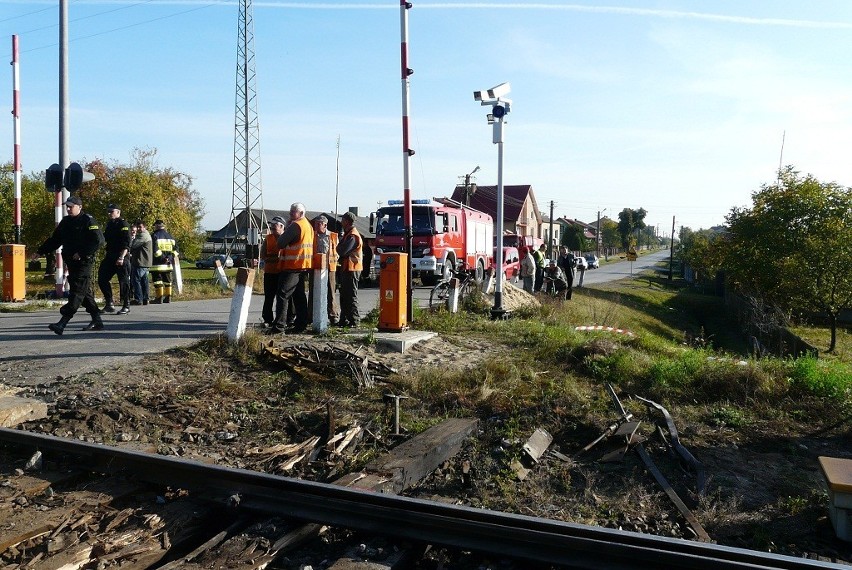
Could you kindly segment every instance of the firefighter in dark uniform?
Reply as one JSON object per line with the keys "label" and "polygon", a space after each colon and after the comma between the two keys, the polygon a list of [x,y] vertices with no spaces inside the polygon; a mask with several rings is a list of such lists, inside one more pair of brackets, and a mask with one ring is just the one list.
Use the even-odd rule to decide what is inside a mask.
{"label": "firefighter in dark uniform", "polygon": [[117,313],[121,315],[129,313],[130,289],[129,259],[125,259],[129,251],[131,241],[130,226],[121,216],[121,210],[116,204],[110,204],[107,209],[109,220],[106,225],[103,233],[106,241],[106,252],[98,270],[98,285],[106,302],[101,313],[112,313],[116,312],[113,302],[113,294],[110,281],[114,275],[118,276],[120,300],[123,306]]}
{"label": "firefighter in dark uniform", "polygon": [[68,279],[69,289],[68,302],[60,308],[61,319],[56,323],[48,325],[51,330],[58,335],[62,335],[67,324],[82,305],[91,316],[91,322],[82,330],[102,330],[103,324],[92,291],[92,273],[95,256],[98,250],[104,243],[104,237],[97,222],[88,214],[82,212],[82,200],[77,196],[70,196],[65,203],[67,214],[56,227],[52,235],[36,250],[42,255],[57,250],[61,245],[63,261],[68,270]]}
{"label": "firefighter in dark uniform", "polygon": [[157,219],[154,224],[155,230],[152,236],[154,255],[153,264],[149,270],[154,287],[156,298],[150,302],[154,304],[169,303],[172,290],[172,274],[174,259],[174,253],[176,249],[176,243],[171,234],[167,231],[163,220]]}

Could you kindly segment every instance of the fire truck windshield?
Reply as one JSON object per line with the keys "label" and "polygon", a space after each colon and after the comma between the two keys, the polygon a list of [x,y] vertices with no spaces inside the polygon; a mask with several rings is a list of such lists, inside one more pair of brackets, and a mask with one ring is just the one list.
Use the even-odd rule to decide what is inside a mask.
{"label": "fire truck windshield", "polygon": [[[383,208],[378,211],[376,231],[377,235],[394,236],[400,236],[405,234],[404,213],[403,208],[399,207]],[[432,235],[435,231],[435,227],[433,215],[430,209],[414,207],[413,210],[413,235]]]}

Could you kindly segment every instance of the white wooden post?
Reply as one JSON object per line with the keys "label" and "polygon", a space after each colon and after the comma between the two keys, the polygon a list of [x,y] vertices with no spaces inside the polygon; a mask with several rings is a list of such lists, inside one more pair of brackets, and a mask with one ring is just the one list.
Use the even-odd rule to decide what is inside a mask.
{"label": "white wooden post", "polygon": [[323,333],[327,331],[329,326],[327,300],[328,278],[327,254],[319,253],[313,255],[313,287],[311,292],[313,299],[312,330],[317,333]]}
{"label": "white wooden post", "polygon": [[237,273],[236,282],[226,333],[227,338],[232,342],[236,342],[243,336],[246,326],[250,304],[255,273],[254,269],[244,268],[239,268]]}
{"label": "white wooden post", "polygon": [[447,307],[450,312],[454,313],[458,312],[459,306],[458,300],[459,294],[459,290],[458,288],[459,282],[458,278],[454,278],[450,280],[449,288],[449,292],[447,302]]}

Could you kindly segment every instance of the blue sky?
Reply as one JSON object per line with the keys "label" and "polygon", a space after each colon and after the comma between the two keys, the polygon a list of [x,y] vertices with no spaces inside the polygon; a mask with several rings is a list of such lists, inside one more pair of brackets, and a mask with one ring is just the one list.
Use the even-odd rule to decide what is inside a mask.
{"label": "blue sky", "polygon": [[[673,222],[696,229],[721,224],[732,207],[750,205],[751,193],[773,180],[780,161],[790,165],[824,180],[852,186],[852,2],[827,0],[484,2],[414,0],[409,16],[410,107],[412,197],[448,196],[461,176],[480,166],[475,178],[482,185],[497,184],[497,152],[482,108],[471,93],[508,80],[513,102],[504,144],[504,183],[533,185],[541,211],[553,200],[555,214],[591,222],[599,209],[613,215],[625,207],[647,209],[646,221],[668,235]],[[363,215],[382,201],[403,197],[399,2],[384,0],[378,3],[253,1],[264,206],[278,209],[300,200],[311,210],[334,210],[337,173],[337,140],[340,136],[338,210],[357,205]],[[218,228],[226,223],[231,211],[238,2],[198,0],[69,0],[71,160],[107,159],[128,162],[133,147],[158,149],[158,163],[190,174],[206,202],[205,228]],[[20,37],[22,160],[25,173],[41,170],[58,160],[58,0],[0,0],[0,52],[11,62],[11,35]],[[12,160],[13,124],[10,113],[0,126],[0,161]],[[0,100],[4,109],[12,109],[12,66],[4,66]]]}

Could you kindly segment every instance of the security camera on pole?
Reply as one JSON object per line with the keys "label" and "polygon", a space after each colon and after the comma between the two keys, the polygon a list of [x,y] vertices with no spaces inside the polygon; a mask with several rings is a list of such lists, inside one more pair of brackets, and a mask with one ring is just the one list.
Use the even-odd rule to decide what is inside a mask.
{"label": "security camera on pole", "polygon": [[511,110],[511,100],[505,97],[510,93],[510,85],[507,81],[487,90],[474,92],[474,100],[480,102],[482,106],[491,106],[492,110],[487,115],[488,123],[493,126],[493,143],[498,145],[498,173],[497,196],[497,223],[496,234],[498,238],[498,243],[496,259],[496,279],[494,305],[491,312],[492,319],[501,319],[506,317],[507,313],[502,304],[503,266],[503,259],[501,247],[504,222],[503,152],[503,128],[505,121],[505,117]]}

